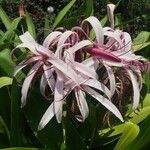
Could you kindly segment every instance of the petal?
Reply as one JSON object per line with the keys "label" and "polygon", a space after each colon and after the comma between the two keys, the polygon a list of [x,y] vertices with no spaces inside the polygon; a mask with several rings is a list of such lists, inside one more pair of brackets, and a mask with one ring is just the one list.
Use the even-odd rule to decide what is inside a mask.
{"label": "petal", "polygon": [[[63,33],[60,37],[58,42],[57,49],[55,53],[55,56],[60,57],[62,56],[62,50],[63,46],[67,40],[68,40],[71,35],[76,34],[76,33],[71,31],[67,31]],[[69,43],[69,42],[68,41],[68,43]]]}
{"label": "petal", "polygon": [[140,92],[139,83],[138,83],[136,75],[133,73],[134,72],[129,69],[127,69],[127,71],[130,77],[132,83],[133,91],[133,104],[132,109],[134,110],[138,107],[140,99]]}
{"label": "petal", "polygon": [[83,64],[88,67],[94,70],[95,71],[96,71],[99,65],[99,62],[97,58],[95,57],[92,57],[88,58],[86,60],[82,61],[82,65]]}
{"label": "petal", "polygon": [[70,48],[65,51],[66,54],[70,53],[68,54],[73,54],[77,51],[83,48],[92,44],[89,40],[83,40],[81,41]]}
{"label": "petal", "polygon": [[84,83],[83,81],[83,85],[86,85],[97,89],[101,91],[109,98],[111,98],[111,93],[109,89],[102,83],[94,79],[90,79],[86,80]]}
{"label": "petal", "polygon": [[51,44],[56,38],[62,34],[61,32],[57,31],[50,33],[45,39],[43,43],[43,46],[47,48],[49,48],[49,44],[50,46]]}
{"label": "petal", "polygon": [[113,96],[115,92],[116,87],[116,83],[114,74],[112,69],[110,69],[112,68],[104,64],[105,68],[106,68],[109,80],[110,86],[111,97],[112,96]]}
{"label": "petal", "polygon": [[85,75],[94,79],[97,79],[98,77],[97,73],[92,69],[88,67],[81,63],[75,62],[73,62],[73,64],[76,69],[76,70]]}
{"label": "petal", "polygon": [[78,77],[74,70],[70,67],[71,66],[67,64],[61,60],[54,57],[50,59],[48,59],[48,63],[49,62],[52,64],[65,75],[70,78],[76,83],[78,84]]}
{"label": "petal", "polygon": [[85,93],[81,90],[79,88],[75,88],[75,94],[78,106],[82,116],[82,119],[78,117],[77,116],[78,121],[83,121],[87,118],[89,114],[89,110],[85,97]]}
{"label": "petal", "polygon": [[29,32],[25,32],[23,35],[19,36],[19,37],[23,43],[17,46],[17,48],[20,47],[25,47],[29,49],[32,53],[38,55],[38,52],[36,50],[36,46],[37,44],[33,37],[31,36]]}
{"label": "petal", "polygon": [[24,81],[21,92],[22,94],[21,100],[22,104],[22,107],[24,107],[26,103],[27,94],[29,89],[29,87],[35,75],[42,64],[42,62],[37,62],[32,68],[29,72],[27,76]]}
{"label": "petal", "polygon": [[64,83],[63,80],[58,76],[60,75],[57,75],[56,84],[55,83],[54,98],[54,109],[56,116],[57,122],[60,123],[62,118],[62,109],[63,103],[64,93],[64,89],[63,91],[64,87]]}
{"label": "petal", "polygon": [[90,17],[84,20],[84,23],[86,21],[90,23],[93,28],[96,35],[96,39],[98,43],[98,44],[103,45],[104,39],[103,29],[101,24],[97,18],[93,16]]}
{"label": "petal", "polygon": [[110,25],[113,30],[114,26],[114,15],[115,5],[113,4],[108,4],[107,6],[107,10],[108,18],[111,24],[112,25]]}
{"label": "petal", "polygon": [[39,130],[43,129],[48,122],[52,119],[55,114],[54,109],[54,103],[51,103],[51,104],[46,111],[40,121],[39,125],[38,126],[38,130]]}
{"label": "petal", "polygon": [[44,74],[47,82],[52,92],[53,90],[54,92],[55,84],[55,79],[51,68],[49,67],[51,66],[43,65]]}
{"label": "petal", "polygon": [[43,74],[41,78],[40,85],[40,91],[43,96],[47,99],[45,94],[46,84],[47,86],[47,81],[44,74]]}
{"label": "petal", "polygon": [[118,118],[123,122],[123,118],[121,114],[115,105],[110,101],[104,97],[102,96],[98,93],[89,87],[85,86],[84,85],[84,90],[88,93],[94,98],[98,101],[110,111]]}
{"label": "petal", "polygon": [[15,68],[13,76],[16,76],[17,73],[25,67],[30,64],[36,61],[41,59],[41,56],[34,56],[36,57],[32,57],[28,59],[29,58],[26,59],[16,66],[16,68]]}

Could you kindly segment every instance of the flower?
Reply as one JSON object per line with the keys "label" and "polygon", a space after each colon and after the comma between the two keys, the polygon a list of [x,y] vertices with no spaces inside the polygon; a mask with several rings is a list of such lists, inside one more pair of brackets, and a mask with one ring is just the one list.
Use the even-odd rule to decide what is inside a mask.
{"label": "flower", "polygon": [[[18,45],[17,48],[26,47],[30,52],[30,56],[21,62],[15,69],[14,74],[15,75],[21,70],[25,67],[31,64],[33,65],[24,81],[21,92],[22,92],[22,108],[26,103],[28,91],[33,80],[36,76],[36,74],[41,73],[40,90],[42,95],[47,99],[45,92],[47,84],[51,90],[50,93],[53,94],[54,98],[52,102],[42,117],[38,127],[39,130],[45,127],[46,124],[56,115],[57,122],[60,123],[62,118],[63,104],[67,102],[68,96],[72,92],[75,96],[75,100],[77,104],[79,110],[79,114],[75,116],[78,121],[84,121],[88,117],[89,111],[88,105],[86,99],[86,95],[89,95],[99,102],[104,106],[123,122],[123,118],[117,107],[111,102],[111,99],[114,94],[116,90],[116,85],[115,76],[113,70],[116,67],[125,69],[129,76],[132,83],[133,89],[133,111],[138,107],[140,95],[140,90],[142,86],[142,82],[141,71],[143,68],[143,64],[139,61],[144,61],[144,59],[140,56],[135,55],[132,51],[132,41],[130,35],[127,33],[117,29],[114,29],[114,13],[115,6],[112,4],[107,6],[108,13],[108,17],[110,22],[110,27],[102,27],[98,19],[92,16],[88,18],[83,21],[81,27],[75,27],[70,30],[54,31],[49,34],[45,39],[42,45],[38,44],[32,37],[28,32],[27,32],[20,36],[22,44]],[[99,66],[104,66],[108,75],[110,85],[109,88],[103,83],[98,80],[99,76],[96,71]],[[92,29],[95,33],[95,39],[90,39],[89,34],[90,30],[88,25],[87,33],[83,30],[83,25],[86,21],[91,25]],[[89,53],[88,57],[84,57]]]}

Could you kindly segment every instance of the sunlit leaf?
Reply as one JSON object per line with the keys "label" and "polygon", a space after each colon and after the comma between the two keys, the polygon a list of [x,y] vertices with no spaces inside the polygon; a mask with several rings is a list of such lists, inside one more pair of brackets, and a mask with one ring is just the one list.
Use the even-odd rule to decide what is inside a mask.
{"label": "sunlit leaf", "polygon": [[19,147],[14,148],[16,147],[12,148],[5,148],[0,150],[40,150],[37,148],[31,148]]}
{"label": "sunlit leaf", "polygon": [[36,38],[36,35],[35,26],[31,17],[27,11],[26,12],[26,19],[27,29],[34,39]]}
{"label": "sunlit leaf", "polygon": [[114,149],[115,150],[125,150],[132,141],[136,138],[139,133],[139,131],[140,131],[138,126],[137,125],[130,122],[127,122],[125,126],[122,134]]}
{"label": "sunlit leaf", "polygon": [[55,28],[60,22],[66,14],[74,4],[76,1],[77,0],[71,0],[73,1],[69,1],[71,2],[69,3],[61,10],[57,16],[53,25],[53,28]]}
{"label": "sunlit leaf", "polygon": [[4,71],[8,76],[12,76],[12,75],[14,68],[15,65],[11,58],[10,54],[10,50],[8,49],[4,49],[4,50],[0,52],[0,67],[3,71],[4,69]]}
{"label": "sunlit leaf", "polygon": [[0,18],[3,24],[5,25],[6,29],[9,29],[10,27],[11,21],[3,9],[0,7]]}
{"label": "sunlit leaf", "polygon": [[134,51],[138,51],[150,45],[150,32],[146,31],[141,31],[135,39],[134,38],[133,45],[133,49]]}
{"label": "sunlit leaf", "polygon": [[86,3],[85,16],[88,17],[92,15],[93,15],[94,11],[93,6],[93,0],[86,0],[86,2],[84,3]]}
{"label": "sunlit leaf", "polygon": [[20,90],[15,79],[13,81],[11,92],[11,127],[10,142],[11,146],[21,146],[22,142],[22,134],[21,119],[21,115],[20,106],[21,104],[20,99],[21,95]]}
{"label": "sunlit leaf", "polygon": [[11,85],[12,83],[12,78],[6,77],[0,77],[0,88],[2,88],[4,86]]}

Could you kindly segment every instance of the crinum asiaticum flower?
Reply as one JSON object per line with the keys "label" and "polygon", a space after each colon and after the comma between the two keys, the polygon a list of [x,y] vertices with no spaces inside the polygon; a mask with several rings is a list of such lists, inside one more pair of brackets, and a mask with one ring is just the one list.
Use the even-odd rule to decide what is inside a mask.
{"label": "crinum asiaticum flower", "polygon": [[112,4],[108,4],[107,7],[108,13],[108,17],[111,24],[110,27],[105,27],[103,28],[101,24],[97,18],[92,16],[84,20],[82,24],[86,23],[87,22],[91,25],[92,29],[95,33],[95,40],[90,40],[90,38],[81,28],[76,28],[74,29],[79,30],[84,33],[85,37],[87,38],[91,41],[93,42],[93,46],[91,48],[90,46],[85,48],[84,51],[85,51],[91,54],[91,56],[97,58],[104,67],[106,68],[110,84],[110,90],[112,94],[113,95],[115,91],[116,84],[115,77],[113,71],[113,67],[117,67],[124,68],[128,74],[131,80],[133,88],[133,110],[134,110],[138,107],[140,98],[140,91],[142,87],[141,69],[142,71],[143,69],[143,64],[139,61],[145,61],[145,60],[142,56],[138,56],[133,53],[132,46],[132,40],[129,34],[129,33],[116,29],[114,29],[114,14],[113,14],[115,7],[116,6]]}
{"label": "crinum asiaticum flower", "polygon": [[[56,31],[54,31],[44,40],[43,45],[39,45],[32,37],[28,32],[24,33],[20,38],[23,44],[18,45],[17,48],[22,47],[28,48],[30,51],[30,57],[26,59],[17,66],[15,70],[15,74],[25,67],[30,64],[34,64],[24,81],[22,88],[22,99],[21,97],[22,104],[22,108],[26,103],[26,101],[29,88],[32,81],[38,72],[42,70],[42,75],[40,85],[41,92],[44,96],[45,93],[46,85],[48,85],[54,94],[54,99],[45,113],[42,118],[39,125],[39,129],[42,129],[51,119],[55,115],[58,122],[61,122],[62,114],[62,108],[64,101],[64,97],[65,99],[72,90],[75,94],[76,98],[81,115],[80,117],[76,116],[79,121],[84,121],[87,117],[89,112],[87,103],[85,97],[85,92],[89,94],[96,99],[103,105],[112,112],[122,121],[124,121],[119,111],[114,104],[110,101],[111,93],[108,88],[97,80],[97,74],[94,68],[96,61],[90,58],[81,63],[74,61],[75,52],[80,49],[89,46],[93,44],[88,40],[79,41],[78,36],[75,32],[71,31],[66,31],[63,33]],[[99,90],[105,94],[105,96],[100,94],[91,88],[93,87]],[[52,45],[55,45],[56,50],[53,49]],[[69,40],[76,40],[73,42]]]}

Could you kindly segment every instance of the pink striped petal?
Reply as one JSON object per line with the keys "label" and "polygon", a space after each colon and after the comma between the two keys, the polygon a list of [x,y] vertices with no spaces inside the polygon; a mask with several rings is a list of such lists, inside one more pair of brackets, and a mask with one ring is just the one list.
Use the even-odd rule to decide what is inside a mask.
{"label": "pink striped petal", "polygon": [[83,85],[86,85],[97,89],[101,91],[109,98],[111,98],[111,93],[109,89],[102,83],[97,80],[93,79],[90,79],[86,80],[84,83],[83,81]]}
{"label": "pink striped petal", "polygon": [[84,23],[86,21],[90,23],[94,30],[96,37],[97,42],[99,45],[103,45],[104,40],[104,36],[103,29],[101,24],[97,18],[93,16],[90,16],[90,17],[84,20]]}
{"label": "pink striped petal", "polygon": [[23,43],[17,46],[17,48],[20,47],[25,47],[29,49],[32,53],[38,55],[38,51],[37,53],[35,46],[36,47],[37,44],[33,37],[31,36],[29,32],[25,32],[23,35],[19,36],[19,37]]}
{"label": "pink striped petal", "polygon": [[55,84],[55,79],[51,68],[49,67],[51,66],[43,65],[44,74],[47,82],[49,86],[53,93],[54,90]]}
{"label": "pink striped petal", "polygon": [[76,83],[78,84],[79,80],[78,82],[78,77],[74,70],[67,64],[61,60],[54,57],[53,58],[46,60],[52,64],[59,70],[71,79]]}
{"label": "pink striped petal", "polygon": [[75,88],[75,94],[78,106],[81,113],[82,119],[80,117],[76,116],[79,122],[80,121],[85,121],[85,120],[88,116],[89,115],[89,111],[87,103],[85,97],[85,93],[81,90],[79,88]]}
{"label": "pink striped petal", "polygon": [[54,116],[55,115],[54,108],[54,103],[51,103],[51,104],[46,111],[40,121],[39,125],[38,126],[38,130],[40,130],[44,128],[47,124]]}
{"label": "pink striped petal", "polygon": [[85,86],[84,85],[84,90],[94,98],[98,101],[110,111],[118,118],[123,122],[123,118],[121,114],[115,105],[110,101],[104,97],[102,96],[98,93],[89,87]]}
{"label": "pink striped petal", "polygon": [[96,72],[90,68],[81,63],[75,62],[73,62],[73,64],[76,69],[76,70],[85,75],[94,79],[98,79],[98,76]]}
{"label": "pink striped petal", "polygon": [[16,76],[17,73],[25,67],[30,64],[36,61],[41,59],[41,56],[34,56],[36,57],[32,57],[28,59],[26,59],[16,66],[16,68],[15,68],[13,76]]}
{"label": "pink striped petal", "polygon": [[110,68],[109,66],[104,64],[105,68],[106,68],[109,80],[110,86],[111,97],[112,96],[113,96],[115,92],[116,87],[116,83],[114,74],[112,68],[111,70],[111,66]]}
{"label": "pink striped petal", "polygon": [[21,100],[22,104],[22,107],[24,107],[26,103],[27,94],[28,94],[29,87],[35,75],[40,67],[41,67],[42,63],[43,62],[37,62],[32,68],[29,72],[27,76],[24,81],[21,92],[22,94]]}
{"label": "pink striped petal", "polygon": [[139,83],[138,83],[136,75],[133,73],[134,72],[129,69],[127,69],[127,71],[130,77],[132,83],[133,91],[133,104],[132,108],[133,110],[137,109],[138,105],[139,105],[140,97],[140,92]]}
{"label": "pink striped petal", "polygon": [[110,24],[110,26],[113,30],[114,28],[114,15],[115,5],[113,4],[108,4],[107,7],[107,11],[108,17]]}
{"label": "pink striped petal", "polygon": [[54,40],[59,36],[62,34],[62,33],[58,31],[53,31],[55,32],[50,33],[45,39],[43,43],[43,46],[47,48],[49,48],[49,47]]}

